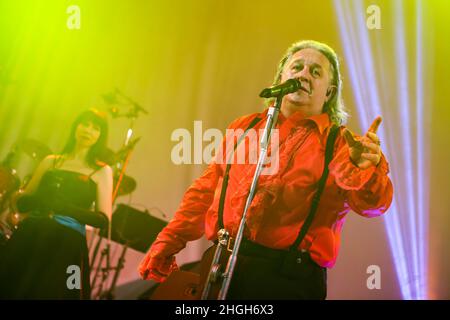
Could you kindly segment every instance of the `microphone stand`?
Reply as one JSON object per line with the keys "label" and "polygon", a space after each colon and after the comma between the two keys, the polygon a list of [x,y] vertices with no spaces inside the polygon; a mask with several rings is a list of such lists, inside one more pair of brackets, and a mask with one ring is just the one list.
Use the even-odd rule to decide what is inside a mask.
{"label": "microphone stand", "polygon": [[[276,126],[283,96],[287,93],[281,92],[276,98],[275,106],[269,107],[265,127],[260,142],[261,149],[250,189],[235,240],[232,252],[229,258],[225,269],[221,276],[222,278],[222,284],[218,296],[218,300],[225,300],[229,289],[237,261],[238,253],[243,237],[247,213],[256,192],[257,183],[262,171],[266,159],[269,142],[273,128]],[[211,286],[211,282],[214,282],[217,277],[217,265],[219,261],[221,252],[229,245],[229,233],[224,228],[218,231],[219,237],[219,244],[216,250],[208,277],[200,299],[207,299]]]}
{"label": "microphone stand", "polygon": [[[125,258],[125,254],[128,248],[128,242],[123,246],[121,254],[116,267],[112,268],[115,272],[114,275],[113,280],[109,288],[103,295],[106,299],[110,300],[114,299],[114,292],[120,272],[124,266]],[[134,142],[130,144],[132,147],[128,149],[126,157],[123,165],[121,169],[120,175],[113,194],[113,204],[117,197],[122,179],[130,158],[134,145],[138,140],[134,140]],[[131,131],[131,134],[127,135],[126,143],[128,144],[130,140],[133,130],[130,128],[128,132],[129,134]],[[111,223],[112,226],[112,220]]]}
{"label": "microphone stand", "polygon": [[[135,121],[139,111],[144,110],[135,103],[135,108],[129,113],[126,116],[130,118],[130,123],[124,143],[124,145],[119,152],[119,154],[126,150],[126,155],[124,161],[119,161],[116,165],[120,172],[112,197],[112,203],[114,204],[117,198],[120,188],[121,183],[133,151],[135,144],[141,139],[139,138],[132,140],[131,139],[134,133],[133,129]],[[103,284],[106,280],[104,276],[102,283],[101,291],[99,291],[99,297],[104,298],[110,300],[114,299],[114,291],[120,272],[124,265],[125,259],[124,260],[125,254],[128,248],[128,243],[123,247],[118,263],[116,267],[111,268],[109,262],[109,253],[111,237],[112,227],[112,220],[111,218],[108,236],[108,240],[107,251],[108,254],[107,259],[107,265],[106,269],[108,273],[109,270],[114,270],[114,275],[113,280],[109,288],[102,294]]]}
{"label": "microphone stand", "polygon": [[[110,262],[110,249],[112,230],[112,216],[108,228],[108,242],[106,246],[102,251],[94,277],[90,288],[94,288],[97,280],[99,270],[103,271],[102,275],[101,286],[96,297],[99,298],[113,299],[113,293],[118,277],[119,271],[123,268],[124,256],[127,246],[124,249],[119,260],[117,267],[111,269]],[[117,102],[116,95],[119,95],[126,99],[129,104],[133,106],[132,110],[125,114],[119,114],[114,108],[110,111],[114,118],[123,116],[131,119],[125,140],[122,149],[127,149],[127,153],[123,163],[116,163],[117,168],[120,169],[120,175],[112,195],[112,204],[113,206],[118,195],[119,189],[133,148],[140,138],[131,141],[134,124],[139,112],[143,112],[144,114],[148,114],[148,112],[138,104],[118,90],[117,88],[112,96],[114,100],[108,101],[108,103]],[[104,285],[109,275],[109,271],[113,269],[116,271],[113,282],[108,290],[104,293],[102,293]],[[95,263],[95,259],[102,241],[102,237],[99,232],[99,239],[95,247],[93,255],[91,268]],[[103,261],[106,257],[106,268],[101,268]]]}

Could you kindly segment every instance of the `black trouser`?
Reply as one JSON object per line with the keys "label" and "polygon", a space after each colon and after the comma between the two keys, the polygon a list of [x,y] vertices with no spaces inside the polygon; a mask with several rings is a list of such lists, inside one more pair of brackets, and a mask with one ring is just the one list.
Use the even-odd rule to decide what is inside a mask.
{"label": "black trouser", "polygon": [[314,262],[306,252],[303,254],[302,259],[303,266],[299,270],[300,274],[294,279],[281,274],[281,268],[286,251],[272,249],[264,247],[248,241],[243,241],[241,245],[235,270],[227,297],[227,299],[309,299],[322,300],[326,298],[327,290],[326,268],[321,267]]}

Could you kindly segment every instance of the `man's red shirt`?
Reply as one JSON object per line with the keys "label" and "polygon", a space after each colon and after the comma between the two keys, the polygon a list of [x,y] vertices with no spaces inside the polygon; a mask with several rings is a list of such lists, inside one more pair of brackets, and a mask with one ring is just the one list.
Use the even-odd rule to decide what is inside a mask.
{"label": "man's red shirt", "polygon": [[[279,168],[275,174],[261,176],[258,182],[257,191],[248,212],[244,236],[248,239],[264,246],[277,249],[287,249],[293,244],[310,210],[312,199],[317,189],[317,185],[323,171],[325,147],[331,123],[326,113],[306,118],[300,110],[286,119],[280,112],[277,125],[279,137]],[[299,248],[309,251],[313,260],[321,266],[330,268],[334,265],[339,251],[341,230],[347,213],[351,210],[365,217],[376,217],[386,212],[392,202],[393,188],[388,175],[389,170],[387,162],[383,155],[379,164],[364,170],[357,167],[350,161],[348,147],[342,134],[343,125],[336,140],[333,158],[329,166],[330,172],[314,220]],[[158,236],[140,267],[141,269],[150,262],[151,267],[164,272],[170,271],[174,265],[173,260],[167,259],[185,247],[187,241],[196,240],[204,234],[210,240],[217,239],[219,201],[223,175],[226,167],[226,161],[220,161],[216,158],[199,178],[188,188],[174,217],[167,226]],[[243,212],[256,164],[233,164],[230,169],[228,186],[224,206],[224,227],[235,237]],[[253,128],[260,134],[266,122],[267,111],[239,118],[230,125],[228,129],[246,129],[255,117],[262,118]],[[248,140],[238,145],[237,154],[243,150],[248,158]],[[222,147],[231,142],[225,138]]]}

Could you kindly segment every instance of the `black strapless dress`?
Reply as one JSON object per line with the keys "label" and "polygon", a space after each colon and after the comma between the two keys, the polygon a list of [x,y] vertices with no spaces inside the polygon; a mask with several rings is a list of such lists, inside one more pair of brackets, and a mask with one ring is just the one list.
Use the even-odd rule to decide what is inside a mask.
{"label": "black strapless dress", "polygon": [[[90,279],[89,260],[85,232],[85,226],[72,218],[64,216],[64,212],[59,212],[51,217],[42,208],[31,213],[29,217],[22,221],[6,245],[0,258],[0,298],[5,299],[90,299]],[[96,198],[96,184],[89,176],[70,171],[53,169],[46,172],[43,177],[36,193],[40,197],[52,197],[57,196],[72,204],[85,209],[90,209]],[[78,273],[80,276],[77,283],[76,277]]]}

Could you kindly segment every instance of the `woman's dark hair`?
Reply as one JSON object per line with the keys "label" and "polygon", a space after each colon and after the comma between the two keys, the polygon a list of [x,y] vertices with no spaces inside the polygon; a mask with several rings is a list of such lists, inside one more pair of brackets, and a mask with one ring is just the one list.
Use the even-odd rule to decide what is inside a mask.
{"label": "woman's dark hair", "polygon": [[65,146],[62,151],[62,154],[68,154],[72,152],[75,148],[76,140],[75,134],[77,127],[80,123],[91,122],[95,125],[99,126],[100,130],[100,135],[96,143],[92,146],[90,148],[86,156],[86,161],[88,165],[95,169],[103,165],[100,161],[101,156],[105,153],[106,149],[108,133],[108,126],[106,116],[105,114],[95,109],[89,109],[79,115],[73,123],[71,128],[69,137],[67,142]]}

